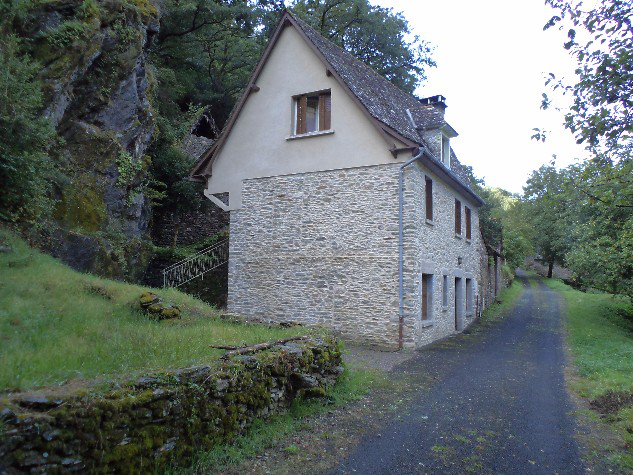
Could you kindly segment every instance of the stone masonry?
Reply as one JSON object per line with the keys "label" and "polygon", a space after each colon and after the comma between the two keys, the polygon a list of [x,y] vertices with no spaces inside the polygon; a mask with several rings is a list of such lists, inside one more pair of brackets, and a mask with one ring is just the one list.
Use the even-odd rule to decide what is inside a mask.
{"label": "stone masonry", "polygon": [[[328,326],[348,338],[392,349],[398,349],[399,331],[398,268],[398,175],[400,163],[245,180],[242,189],[243,207],[231,212],[228,310],[233,313],[277,321],[294,321]],[[405,263],[404,270],[405,310],[404,343],[405,347],[417,347],[456,332],[454,285],[457,276],[464,286],[466,277],[473,280],[472,302],[476,302],[480,239],[476,207],[417,164],[406,170],[405,209]],[[472,209],[472,242],[456,237],[454,230],[454,201],[456,196]],[[433,274],[431,319],[421,321],[421,273]],[[433,179],[434,221],[428,224],[424,218],[425,174]],[[465,328],[473,320],[474,312],[466,309],[465,290],[459,303],[458,330]],[[442,307],[442,275],[448,275],[448,306]],[[465,234],[464,213],[462,209],[462,226]]]}

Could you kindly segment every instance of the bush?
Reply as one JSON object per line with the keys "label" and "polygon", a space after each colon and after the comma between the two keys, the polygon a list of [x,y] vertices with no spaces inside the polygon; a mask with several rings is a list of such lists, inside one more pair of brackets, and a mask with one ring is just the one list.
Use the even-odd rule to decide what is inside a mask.
{"label": "bush", "polygon": [[42,100],[41,85],[36,75],[41,66],[20,51],[20,40],[12,34],[0,39],[0,183],[0,219],[7,221],[23,220],[33,222],[37,222],[41,216],[50,210],[50,202],[48,198],[49,181],[47,176],[52,167],[48,153],[50,146],[54,143],[55,131],[51,123],[41,115]]}

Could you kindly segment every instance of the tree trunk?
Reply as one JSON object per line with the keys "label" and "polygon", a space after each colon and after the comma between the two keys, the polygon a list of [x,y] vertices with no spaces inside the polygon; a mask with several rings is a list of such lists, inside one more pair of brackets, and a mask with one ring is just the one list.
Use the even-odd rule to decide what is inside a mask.
{"label": "tree trunk", "polygon": [[172,240],[172,248],[176,247],[177,245],[178,237],[180,229],[181,221],[181,217],[179,217],[176,224]]}
{"label": "tree trunk", "polygon": [[547,277],[549,278],[552,278],[553,272],[554,262],[550,260],[548,269],[548,273]]}

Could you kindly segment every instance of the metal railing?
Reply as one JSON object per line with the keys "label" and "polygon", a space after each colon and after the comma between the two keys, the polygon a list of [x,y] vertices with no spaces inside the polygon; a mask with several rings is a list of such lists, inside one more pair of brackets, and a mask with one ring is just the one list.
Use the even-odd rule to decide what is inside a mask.
{"label": "metal railing", "polygon": [[178,287],[224,264],[228,261],[229,251],[229,243],[228,239],[211,246],[187,258],[168,267],[163,270],[163,287]]}

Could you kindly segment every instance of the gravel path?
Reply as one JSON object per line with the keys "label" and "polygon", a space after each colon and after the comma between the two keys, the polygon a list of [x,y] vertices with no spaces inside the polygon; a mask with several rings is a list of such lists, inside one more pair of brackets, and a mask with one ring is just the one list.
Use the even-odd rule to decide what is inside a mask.
{"label": "gravel path", "polygon": [[563,373],[564,357],[559,296],[543,284],[532,279],[534,286],[522,275],[525,290],[516,306],[502,322],[492,325],[477,325],[473,334],[446,341],[421,352],[396,367],[394,371],[428,378],[430,372],[434,383],[415,394],[411,403],[391,422],[363,437],[358,445],[332,473],[388,474],[433,473],[575,474],[585,472],[574,437],[574,422],[570,413],[574,408],[566,392]]}

